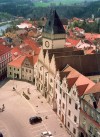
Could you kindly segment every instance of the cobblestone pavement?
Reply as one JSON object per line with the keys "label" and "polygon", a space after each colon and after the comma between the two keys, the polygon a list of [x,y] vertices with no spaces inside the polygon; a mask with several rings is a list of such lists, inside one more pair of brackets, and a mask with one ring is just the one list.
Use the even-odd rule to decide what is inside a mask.
{"label": "cobblestone pavement", "polygon": [[[19,125],[23,127],[22,128],[20,132],[25,132],[25,130],[27,131],[29,136],[28,137],[40,137],[41,132],[46,131],[46,130],[51,131],[54,137],[71,137],[67,132],[67,131],[64,126],[61,129],[60,124],[61,122],[57,115],[55,113],[42,95],[37,91],[35,86],[29,83],[15,80],[10,80],[5,83],[0,83],[1,84],[0,93],[0,106],[3,102],[7,104],[8,104],[7,107],[6,111],[10,113],[12,116],[12,118],[14,113],[14,115],[15,118],[20,120]],[[31,116],[35,116],[36,115],[41,116],[43,120],[43,122],[35,125],[30,125],[28,121]],[[4,125],[3,121],[2,121],[2,125],[0,121],[0,132],[1,130],[4,134],[4,137],[12,137],[14,136],[9,136],[9,134],[11,134],[8,127]],[[30,98],[30,100],[26,100],[24,96],[23,95],[22,96],[23,92],[29,96]],[[16,91],[13,91],[13,87],[17,88],[16,89]],[[19,135],[13,137],[22,137],[22,136],[17,136]],[[30,94],[27,93],[28,89],[30,93]],[[48,118],[46,119],[45,117],[47,116]],[[1,118],[0,116],[0,120],[3,120]],[[23,136],[23,137],[27,137],[26,136]],[[13,111],[13,114],[11,112]],[[3,112],[2,115],[4,115]],[[15,123],[16,125],[16,120]],[[9,124],[8,125],[9,127]]]}

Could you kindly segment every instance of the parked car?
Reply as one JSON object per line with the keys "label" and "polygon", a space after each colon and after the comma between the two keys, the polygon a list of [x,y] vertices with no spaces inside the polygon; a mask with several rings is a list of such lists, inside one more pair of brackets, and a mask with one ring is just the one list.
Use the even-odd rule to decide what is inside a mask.
{"label": "parked car", "polygon": [[41,133],[41,137],[53,137],[51,132],[49,131],[45,131]]}
{"label": "parked car", "polygon": [[0,131],[0,137],[3,137],[3,135]]}
{"label": "parked car", "polygon": [[42,122],[42,118],[37,116],[33,116],[35,117],[31,117],[29,120],[29,123],[32,124],[34,124]]}

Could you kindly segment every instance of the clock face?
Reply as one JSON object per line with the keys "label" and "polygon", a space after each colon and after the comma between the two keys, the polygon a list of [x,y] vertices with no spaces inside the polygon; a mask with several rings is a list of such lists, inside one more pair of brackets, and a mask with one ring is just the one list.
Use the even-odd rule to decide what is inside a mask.
{"label": "clock face", "polygon": [[47,41],[46,40],[45,45],[48,49],[49,46],[49,42]]}

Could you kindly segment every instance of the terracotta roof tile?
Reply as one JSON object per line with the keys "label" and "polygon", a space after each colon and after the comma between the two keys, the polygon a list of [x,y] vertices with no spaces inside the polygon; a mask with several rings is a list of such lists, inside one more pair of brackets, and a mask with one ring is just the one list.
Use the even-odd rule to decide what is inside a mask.
{"label": "terracotta roof tile", "polygon": [[31,47],[33,50],[36,56],[37,55],[40,53],[40,49],[38,43],[31,39],[32,38],[28,38],[24,40],[24,43]]}
{"label": "terracotta roof tile", "polygon": [[71,88],[75,83],[78,78],[79,77],[74,77],[72,78],[68,78],[67,80],[68,84],[68,88],[71,89]]}
{"label": "terracotta roof tile", "polygon": [[22,64],[26,57],[27,56],[18,56],[15,60],[11,61],[8,65],[15,67],[20,68]]}
{"label": "terracotta roof tile", "polygon": [[67,75],[69,76],[66,76],[67,81],[68,83],[69,89],[75,84],[77,88],[78,92],[79,97],[80,96],[87,92],[91,87],[95,85],[96,84],[89,79],[80,73],[70,66],[68,66],[62,71],[65,72],[71,72]]}
{"label": "terracotta roof tile", "polygon": [[0,45],[0,56],[12,50],[11,49],[11,48],[8,47],[3,45]]}
{"label": "terracotta roof tile", "polygon": [[97,83],[90,88],[85,94],[94,93],[100,92],[100,82],[98,83]]}
{"label": "terracotta roof tile", "polygon": [[88,86],[90,84],[84,84],[86,85],[81,85],[77,86],[78,95],[79,97],[83,95],[84,93],[84,92]]}
{"label": "terracotta roof tile", "polygon": [[75,47],[80,41],[80,39],[67,38],[66,41],[65,47],[66,46],[73,47],[74,46]]}

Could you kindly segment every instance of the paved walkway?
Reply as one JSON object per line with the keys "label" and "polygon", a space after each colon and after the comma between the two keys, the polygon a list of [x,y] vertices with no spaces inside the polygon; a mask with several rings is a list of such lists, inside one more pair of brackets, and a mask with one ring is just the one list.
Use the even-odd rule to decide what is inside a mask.
{"label": "paved walkway", "polygon": [[[35,125],[29,128],[32,128],[31,131],[33,133],[34,137],[40,137],[41,132],[46,131],[46,130],[51,131],[54,137],[71,137],[67,132],[67,131],[63,125],[61,129],[60,125],[61,121],[60,120],[53,110],[52,109],[50,105],[49,105],[45,99],[40,93],[40,92],[37,91],[35,86],[29,83],[15,80],[10,80],[3,86],[2,87],[2,93],[4,89],[5,90],[9,91],[13,93],[21,96],[29,106],[33,112],[33,115],[30,115],[30,117],[36,115],[41,116],[43,120],[43,122]],[[26,98],[22,95],[23,93],[23,92],[27,95],[29,96],[30,100],[24,99]],[[17,88],[16,89],[16,91],[13,91],[13,87]],[[29,94],[28,95],[28,90],[31,93]],[[47,115],[47,120],[46,118]]]}

